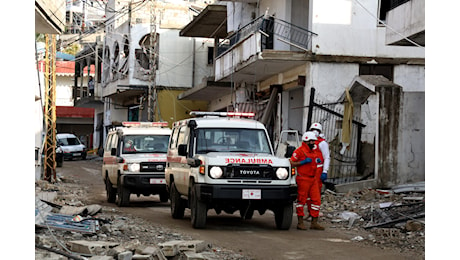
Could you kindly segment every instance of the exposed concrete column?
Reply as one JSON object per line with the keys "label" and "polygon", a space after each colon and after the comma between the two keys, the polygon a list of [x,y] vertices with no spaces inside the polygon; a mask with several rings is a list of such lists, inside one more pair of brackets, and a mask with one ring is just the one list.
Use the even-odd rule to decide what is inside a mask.
{"label": "exposed concrete column", "polygon": [[394,85],[382,86],[376,86],[375,90],[378,94],[379,107],[378,126],[378,136],[377,147],[378,161],[377,159],[378,185],[381,187],[388,187],[397,183],[398,177],[398,144],[400,129],[401,107],[402,107],[403,95],[402,87],[392,84]]}

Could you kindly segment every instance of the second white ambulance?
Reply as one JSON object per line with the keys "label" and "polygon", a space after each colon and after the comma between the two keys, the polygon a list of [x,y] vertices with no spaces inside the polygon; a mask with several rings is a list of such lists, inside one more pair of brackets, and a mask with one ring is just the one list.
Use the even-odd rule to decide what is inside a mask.
{"label": "second white ambulance", "polygon": [[125,206],[129,205],[131,194],[142,195],[146,196],[158,194],[161,202],[167,202],[168,196],[164,174],[166,159],[167,147],[172,129],[167,128],[167,122],[123,122],[123,126],[111,130],[108,134],[104,148],[102,171],[102,178],[105,183],[108,202],[116,202],[118,206]]}

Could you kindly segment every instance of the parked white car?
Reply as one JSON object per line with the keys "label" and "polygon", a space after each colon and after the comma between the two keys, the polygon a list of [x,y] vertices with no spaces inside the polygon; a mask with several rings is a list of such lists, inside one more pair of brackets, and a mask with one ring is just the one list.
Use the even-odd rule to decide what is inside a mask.
{"label": "parked white car", "polygon": [[81,142],[74,134],[66,133],[61,133],[56,135],[57,140],[58,144],[62,150],[65,159],[81,158],[83,160],[85,160],[87,155],[87,150],[85,145],[81,143]]}

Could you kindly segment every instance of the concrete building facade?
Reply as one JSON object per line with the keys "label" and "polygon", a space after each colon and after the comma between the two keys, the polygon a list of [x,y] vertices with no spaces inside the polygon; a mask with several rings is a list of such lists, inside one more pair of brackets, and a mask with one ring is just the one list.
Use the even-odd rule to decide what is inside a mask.
{"label": "concrete building facade", "polygon": [[[414,44],[402,46],[390,38],[388,22],[402,17],[392,12],[404,6],[388,6],[385,1],[333,0],[278,0],[246,1],[221,1],[218,5],[208,6],[196,19],[181,30],[181,35],[188,37],[207,37],[216,39],[214,72],[215,82],[228,83],[232,86],[209,100],[209,109],[213,111],[232,110],[256,110],[262,120],[272,131],[273,141],[277,141],[282,130],[292,129],[302,133],[307,130],[311,121],[319,121],[327,129],[331,129],[328,138],[336,155],[334,159],[337,169],[346,161],[352,161],[357,165],[331,176],[341,183],[358,182],[365,186],[376,186],[385,187],[397,184],[424,180],[424,129],[425,51],[423,45]],[[344,143],[342,125],[346,118],[332,118],[333,113],[316,115],[312,101],[312,92],[320,104],[334,104],[334,109],[343,110],[347,102],[345,98],[347,90],[353,103],[353,125],[359,126],[359,130],[354,130],[352,135],[353,144]],[[216,87],[204,84],[185,92],[179,99],[207,100]],[[405,4],[418,9],[409,13],[414,14],[421,10],[424,14],[424,5],[416,1],[407,1]],[[407,29],[405,33],[424,34],[424,24],[414,31]],[[204,26],[209,24],[213,24],[212,30]],[[315,106],[325,111],[325,106]]]}

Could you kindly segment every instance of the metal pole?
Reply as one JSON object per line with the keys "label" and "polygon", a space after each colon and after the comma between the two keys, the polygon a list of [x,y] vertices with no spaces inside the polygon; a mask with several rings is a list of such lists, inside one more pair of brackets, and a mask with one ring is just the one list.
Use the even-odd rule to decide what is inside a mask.
{"label": "metal pole", "polygon": [[312,87],[310,91],[310,98],[308,107],[308,111],[307,122],[306,130],[307,132],[312,122],[312,120],[314,104],[315,88]]}
{"label": "metal pole", "polygon": [[150,10],[150,19],[151,17],[150,25],[151,29],[149,41],[149,63],[150,73],[148,93],[148,121],[153,122],[151,121],[155,121],[155,111],[157,99],[155,76],[156,76],[156,66],[157,50],[156,42],[157,44],[156,27],[156,21],[154,1],[151,1]]}

